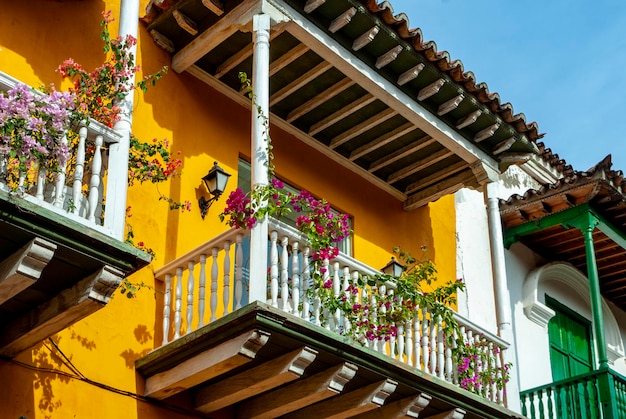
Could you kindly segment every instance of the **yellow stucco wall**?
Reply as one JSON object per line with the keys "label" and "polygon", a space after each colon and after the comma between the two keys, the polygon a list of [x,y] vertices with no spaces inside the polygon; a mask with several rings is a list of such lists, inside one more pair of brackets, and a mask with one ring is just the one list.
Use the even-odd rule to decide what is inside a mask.
{"label": "yellow stucco wall", "polygon": [[[224,198],[213,206],[205,220],[201,220],[196,204],[198,198],[206,194],[200,180],[215,159],[235,180],[239,156],[250,156],[250,112],[189,75],[171,73],[146,94],[137,93],[133,132],[141,139],[169,138],[174,151],[181,150],[183,176],[157,189],[152,184],[132,187],[128,195],[136,241],[143,241],[157,252],[157,257],[151,266],[134,275],[132,281],[154,285],[152,270],[226,229],[217,216],[224,204]],[[402,246],[417,255],[421,245],[429,246],[428,256],[436,262],[441,278],[450,279],[455,275],[455,234],[453,198],[448,197],[412,212],[405,212],[400,202],[383,191],[370,187],[363,179],[278,129],[272,128],[277,175],[289,182],[329,201],[337,208],[350,214],[354,220],[354,256],[375,268],[387,264],[393,246]],[[68,1],[32,0],[4,2],[0,20],[0,70],[31,85],[59,83],[60,77],[53,70],[69,56],[90,70],[102,62],[99,21],[101,10],[110,9],[118,16],[118,1]],[[46,371],[41,368],[72,372],[48,341],[10,362],[0,360],[0,418],[16,418],[23,415],[30,419],[51,417],[73,418],[178,418],[183,416],[81,380]],[[143,380],[134,370],[134,361],[155,346],[154,338],[160,334],[155,314],[157,301],[150,290],[144,289],[134,301],[117,294],[106,308],[54,336],[54,340],[80,372],[90,380],[130,393],[142,393]],[[148,73],[170,63],[168,54],[154,45],[142,26],[139,32],[138,62]],[[163,202],[158,202],[159,191],[177,200],[190,200],[194,206],[191,213],[171,212]],[[236,181],[231,181],[227,193],[236,187]],[[118,33],[115,22],[110,32]]]}

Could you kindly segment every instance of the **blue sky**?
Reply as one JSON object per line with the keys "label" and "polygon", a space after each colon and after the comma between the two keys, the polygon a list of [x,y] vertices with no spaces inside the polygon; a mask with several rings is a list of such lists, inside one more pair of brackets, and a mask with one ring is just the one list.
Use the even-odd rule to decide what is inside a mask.
{"label": "blue sky", "polygon": [[435,40],[438,50],[447,50],[452,59],[461,59],[465,70],[474,72],[477,81],[486,82],[491,92],[498,92],[503,102],[511,102],[515,113],[524,113],[528,121],[537,121],[540,132],[547,134],[542,141],[577,170],[585,170],[594,165],[608,154],[612,154],[613,168],[626,171],[626,0],[597,0],[593,2],[574,0],[391,0],[395,13],[405,12],[409,17],[410,27],[421,27],[425,40]]}

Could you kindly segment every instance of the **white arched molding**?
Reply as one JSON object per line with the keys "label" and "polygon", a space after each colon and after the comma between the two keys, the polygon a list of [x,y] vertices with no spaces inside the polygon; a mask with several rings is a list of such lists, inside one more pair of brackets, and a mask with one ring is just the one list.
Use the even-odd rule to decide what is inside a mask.
{"label": "white arched molding", "polygon": [[[591,307],[589,285],[587,277],[570,263],[560,262],[552,262],[532,270],[525,279],[523,287],[523,304],[524,314],[532,321],[546,328],[549,321],[556,313],[539,300],[539,283],[556,282],[576,293],[589,308]],[[624,356],[623,344],[617,322],[606,301],[602,298],[602,310],[609,361],[612,365],[617,359]]]}

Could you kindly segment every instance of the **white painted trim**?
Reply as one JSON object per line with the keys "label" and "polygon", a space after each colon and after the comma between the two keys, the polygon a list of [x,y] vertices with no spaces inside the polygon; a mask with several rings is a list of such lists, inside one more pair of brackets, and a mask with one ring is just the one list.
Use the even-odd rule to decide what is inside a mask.
{"label": "white painted trim", "polygon": [[[549,281],[556,282],[563,286],[575,292],[584,302],[591,309],[589,282],[586,276],[570,263],[562,262],[552,262],[532,270],[527,276],[523,285],[523,305],[525,315],[531,320],[537,323],[537,321],[531,317],[541,311],[551,310],[539,301],[539,287],[540,283]],[[602,310],[607,347],[611,364],[618,358],[624,355],[624,348],[619,327],[615,318],[606,301],[602,297]]]}

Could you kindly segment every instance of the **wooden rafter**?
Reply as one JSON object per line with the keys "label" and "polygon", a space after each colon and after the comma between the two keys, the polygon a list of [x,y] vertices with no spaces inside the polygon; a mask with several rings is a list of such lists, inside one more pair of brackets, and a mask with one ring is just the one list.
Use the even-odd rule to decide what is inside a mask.
{"label": "wooden rafter", "polygon": [[403,206],[406,211],[409,211],[423,206],[448,194],[455,192],[465,186],[470,182],[475,181],[475,175],[470,171],[464,171],[426,188],[415,194],[410,196],[405,202]]}
{"label": "wooden rafter", "polygon": [[177,9],[174,9],[172,13],[179,27],[180,27],[194,37],[198,33],[197,24],[190,18]]}
{"label": "wooden rafter", "polygon": [[380,30],[380,27],[375,26],[370,29],[361,35],[357,38],[355,40],[352,45],[352,50],[357,51],[361,49],[373,41]]}
{"label": "wooden rafter", "polygon": [[356,8],[350,7],[349,9],[333,20],[329,26],[329,32],[334,33],[340,29],[348,24],[357,12]]}
{"label": "wooden rafter", "polygon": [[398,85],[401,86],[418,77],[419,73],[424,69],[425,65],[421,63],[417,65],[406,71],[399,76],[397,82]]}
{"label": "wooden rafter", "polygon": [[454,154],[447,149],[443,149],[438,151],[423,159],[421,159],[409,165],[398,171],[393,174],[387,179],[388,183],[394,183],[411,175],[444,159]]}
{"label": "wooden rafter", "polygon": [[408,195],[410,195],[419,190],[429,186],[438,182],[462,170],[467,167],[467,163],[463,161],[458,162],[446,167],[445,170],[439,171],[429,176],[423,178],[416,182],[409,184],[404,192]]}
{"label": "wooden rafter", "polygon": [[223,4],[221,0],[202,0],[202,4],[209,10],[211,11],[218,16],[220,16],[224,13],[224,9]]}
{"label": "wooden rafter", "polygon": [[440,105],[438,109],[437,114],[440,116],[444,115],[453,110],[457,108],[464,98],[464,94],[458,94],[460,95],[456,96]]}
{"label": "wooden rafter", "polygon": [[380,69],[384,67],[395,60],[402,51],[403,47],[399,45],[390,50],[386,53],[378,57],[374,67]]}
{"label": "wooden rafter", "polygon": [[435,143],[436,141],[429,137],[425,137],[420,139],[416,142],[408,145],[378,160],[373,162],[367,170],[371,172],[374,172],[395,162],[426,147]]}
{"label": "wooden rafter", "polygon": [[349,159],[353,161],[384,146],[409,133],[417,129],[412,123],[405,123],[399,127],[377,138],[369,143],[362,146],[356,149],[350,154]]}
{"label": "wooden rafter", "polygon": [[308,83],[332,68],[332,65],[325,60],[293,81],[270,97],[269,104],[271,106],[283,100]]}
{"label": "wooden rafter", "polygon": [[330,148],[334,149],[344,144],[354,138],[358,136],[393,117],[398,114],[392,109],[387,107],[387,109],[355,126],[339,135],[332,140],[330,144]]}
{"label": "wooden rafter", "polygon": [[346,78],[344,78],[318,95],[291,111],[287,116],[287,121],[292,122],[336,96],[340,94],[355,84],[353,80]]}
{"label": "wooden rafter", "polygon": [[275,74],[290,64],[310,50],[305,44],[299,44],[288,51],[280,57],[274,60],[270,65],[269,72],[270,77]]}
{"label": "wooden rafter", "polygon": [[325,118],[313,125],[307,133],[312,136],[316,134],[357,111],[374,102],[376,99],[372,94],[367,94],[347,105]]}

